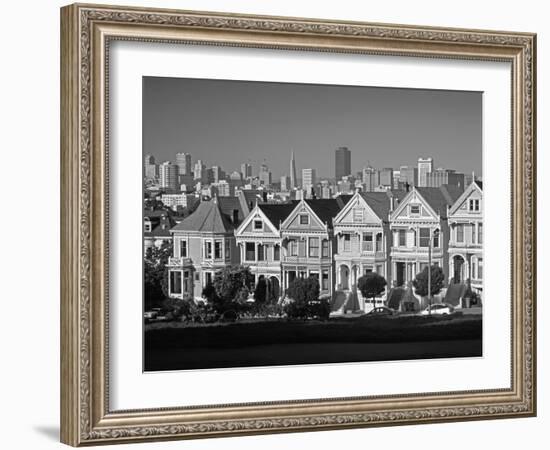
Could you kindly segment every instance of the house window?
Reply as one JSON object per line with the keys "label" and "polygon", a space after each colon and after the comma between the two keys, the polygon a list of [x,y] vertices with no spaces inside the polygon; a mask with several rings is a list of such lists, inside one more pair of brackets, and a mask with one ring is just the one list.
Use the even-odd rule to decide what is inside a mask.
{"label": "house window", "polygon": [[383,265],[376,265],[376,273],[382,275],[383,275]]}
{"label": "house window", "polygon": [[478,225],[478,243],[481,244],[483,243],[483,225],[484,224],[480,223]]}
{"label": "house window", "polygon": [[301,214],[299,220],[301,225],[308,225],[309,223],[309,216],[306,214]]}
{"label": "house window", "polygon": [[476,243],[476,226],[477,225],[473,224],[471,226],[471,243]]}
{"label": "house window", "polygon": [[464,225],[462,224],[457,224],[456,227],[456,241],[460,243],[463,243],[464,241]]}
{"label": "house window", "polygon": [[378,252],[382,251],[382,235],[383,234],[379,233],[377,234],[376,235],[376,251]]}
{"label": "house window", "polygon": [[429,247],[430,245],[430,229],[428,228],[420,228],[419,231],[419,247]]}
{"label": "house window", "polygon": [[314,257],[318,258],[319,256],[319,238],[315,237],[310,237],[309,240],[309,257]]}
{"label": "house window", "polygon": [[480,204],[479,199],[470,199],[469,202],[469,210],[472,211],[479,211],[480,207]]}
{"label": "house window", "polygon": [[205,285],[207,285],[212,284],[212,273],[210,272],[205,272],[204,275]]}
{"label": "house window", "polygon": [[151,232],[151,223],[150,221],[146,221],[144,224],[144,231],[147,232]]}
{"label": "house window", "polygon": [[252,242],[246,242],[245,247],[245,260],[248,261],[255,261],[255,244]]}
{"label": "house window", "polygon": [[364,222],[363,221],[363,210],[361,209],[357,209],[357,208],[353,210],[353,222],[360,223]]}
{"label": "house window", "polygon": [[290,255],[292,256],[296,256],[298,255],[297,244],[296,240],[290,240],[289,243],[289,247]]}
{"label": "house window", "polygon": [[231,258],[231,247],[230,242],[227,238],[224,242],[225,242],[225,259],[228,260]]}
{"label": "house window", "polygon": [[261,244],[258,244],[257,249],[257,260],[260,261],[264,261],[265,259],[265,245]]}
{"label": "house window", "polygon": [[344,243],[344,251],[348,251],[348,253],[351,249],[351,234],[347,233],[343,235]]}
{"label": "house window", "polygon": [[170,292],[173,294],[181,294],[182,292],[182,272],[180,271],[171,271],[170,274]]}
{"label": "house window", "polygon": [[217,259],[222,259],[222,241],[218,240],[216,240],[214,244],[214,258]]}
{"label": "house window", "polygon": [[435,233],[434,231],[433,240],[433,247],[435,248],[439,248],[439,233]]}
{"label": "house window", "polygon": [[190,272],[186,270],[186,271],[183,272],[183,292],[186,293],[190,291]]}
{"label": "house window", "polygon": [[322,257],[324,258],[328,258],[329,256],[329,241],[325,239],[326,240],[322,240]]}
{"label": "house window", "polygon": [[328,290],[329,288],[329,274],[327,270],[323,270],[322,272],[321,287],[322,290]]}
{"label": "house window", "polygon": [[370,232],[366,233],[363,233],[362,250],[368,252],[372,252],[373,250],[373,234]]}
{"label": "house window", "polygon": [[401,229],[399,230],[398,231],[398,246],[400,247],[404,247],[407,245],[406,240],[406,230],[402,229]]}
{"label": "house window", "polygon": [[478,258],[477,271],[477,279],[482,280],[483,278],[483,260],[482,258]]}
{"label": "house window", "polygon": [[280,259],[280,247],[277,243],[273,248],[273,260],[275,261],[279,261]]}
{"label": "house window", "polygon": [[180,257],[185,258],[187,258],[188,254],[187,247],[187,241],[185,240],[180,240]]}
{"label": "house window", "polygon": [[299,240],[298,243],[298,256],[301,257],[305,257],[306,255],[306,241],[304,240]]}
{"label": "house window", "polygon": [[420,205],[416,204],[411,204],[410,207],[410,215],[415,216],[420,215]]}
{"label": "house window", "polygon": [[204,246],[204,251],[205,259],[211,259],[212,257],[212,242],[210,241],[205,241]]}
{"label": "house window", "polygon": [[263,222],[260,220],[254,220],[254,230],[262,230],[263,228]]}

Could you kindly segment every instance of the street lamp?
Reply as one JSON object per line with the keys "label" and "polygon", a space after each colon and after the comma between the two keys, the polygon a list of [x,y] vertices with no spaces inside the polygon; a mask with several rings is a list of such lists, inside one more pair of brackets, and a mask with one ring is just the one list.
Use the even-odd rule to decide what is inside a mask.
{"label": "street lamp", "polygon": [[431,293],[431,268],[432,264],[431,260],[432,252],[433,239],[439,235],[439,229],[430,230],[428,252],[428,287],[429,315],[431,315],[432,296]]}

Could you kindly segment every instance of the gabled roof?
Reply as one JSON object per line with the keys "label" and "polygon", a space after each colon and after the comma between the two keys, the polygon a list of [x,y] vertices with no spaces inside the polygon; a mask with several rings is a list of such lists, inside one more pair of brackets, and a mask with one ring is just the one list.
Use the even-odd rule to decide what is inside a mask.
{"label": "gabled roof", "polygon": [[391,199],[386,192],[364,192],[360,194],[361,196],[369,206],[372,210],[381,220],[386,221],[391,210]]}
{"label": "gabled roof", "polygon": [[235,228],[232,223],[230,217],[223,213],[218,202],[218,199],[214,199],[209,201],[202,201],[194,212],[174,227],[173,226],[172,231],[189,231],[198,232],[223,233],[231,231]]}
{"label": "gabled roof", "polygon": [[218,204],[222,214],[226,215],[229,219],[233,222],[233,211],[238,209],[239,213],[239,219],[237,223],[232,223],[236,229],[248,214],[249,211],[244,211],[242,203],[238,197],[232,197],[228,196],[226,197],[217,197]]}
{"label": "gabled roof", "polygon": [[455,201],[449,210],[449,214],[455,214],[459,208],[466,200],[472,193],[474,191],[478,191],[483,192],[481,182],[475,181],[470,184],[460,196]]}
{"label": "gabled roof", "polygon": [[332,224],[332,219],[336,216],[349,200],[353,196],[349,196],[349,199],[340,199],[341,195],[340,197],[332,199],[309,199],[304,201],[324,224],[326,222],[330,227]]}
{"label": "gabled roof", "polygon": [[280,225],[290,214],[294,209],[299,202],[297,201],[293,201],[289,203],[273,204],[258,204],[258,207],[264,214],[276,229],[280,230]]}
{"label": "gabled roof", "polygon": [[447,206],[452,206],[456,200],[460,197],[463,191],[458,186],[448,185],[443,185],[438,188],[434,187],[416,187],[414,188],[424,199],[434,211],[442,216],[446,216]]}

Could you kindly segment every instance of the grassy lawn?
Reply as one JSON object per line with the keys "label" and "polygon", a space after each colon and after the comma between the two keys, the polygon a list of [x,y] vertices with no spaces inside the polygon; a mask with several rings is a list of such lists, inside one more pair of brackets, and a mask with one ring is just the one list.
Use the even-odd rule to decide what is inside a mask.
{"label": "grassy lawn", "polygon": [[164,370],[265,365],[360,361],[465,356],[481,356],[482,316],[404,316],[391,318],[362,316],[353,318],[332,318],[328,321],[247,320],[228,324],[190,325],[179,322],[147,324],[145,334],[145,370]]}

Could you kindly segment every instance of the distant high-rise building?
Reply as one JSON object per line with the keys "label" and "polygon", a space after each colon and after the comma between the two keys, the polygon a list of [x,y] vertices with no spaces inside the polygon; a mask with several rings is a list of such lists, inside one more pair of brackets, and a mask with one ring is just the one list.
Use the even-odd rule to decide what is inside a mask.
{"label": "distant high-rise building", "polygon": [[324,199],[332,198],[333,191],[331,186],[328,180],[322,180],[321,183],[320,197]]}
{"label": "distant high-rise building", "polygon": [[439,187],[444,184],[454,185],[464,189],[466,185],[465,179],[465,175],[462,173],[456,173],[456,170],[438,168],[438,169],[427,174],[426,179],[426,187]]}
{"label": "distant high-rise building", "polygon": [[311,191],[311,190],[316,184],[316,173],[315,169],[311,168],[306,168],[302,169],[302,187],[305,191],[308,196],[310,195]]}
{"label": "distant high-rise building", "polygon": [[400,166],[400,172],[399,181],[405,184],[408,184],[409,187],[418,186],[418,168],[409,166]]}
{"label": "distant high-rise building", "polygon": [[180,175],[191,175],[192,171],[191,153],[177,153],[176,156],[176,163],[178,166]]}
{"label": "distant high-rise building", "polygon": [[248,163],[244,163],[242,164],[241,165],[241,175],[243,180],[247,180],[248,178],[252,177],[252,165]]}
{"label": "distant high-rise building", "polygon": [[343,176],[351,175],[351,151],[346,147],[340,147],[335,150],[335,175],[336,181],[340,181]]}
{"label": "distant high-rise building", "polygon": [[269,170],[268,166],[264,164],[262,164],[260,168],[260,171],[258,176],[260,183],[264,185],[265,186],[270,186],[272,183],[272,174]]}
{"label": "distant high-rise building", "polygon": [[158,178],[158,166],[155,162],[155,159],[153,155],[147,154],[146,156],[145,154],[144,165],[144,174],[145,178],[150,180],[154,180]]}
{"label": "distant high-rise building", "polygon": [[222,180],[225,180],[226,176],[225,171],[219,166],[212,166],[213,178],[213,182],[218,183]]}
{"label": "distant high-rise building", "polygon": [[423,158],[419,157],[418,160],[418,186],[423,187],[427,187],[427,174],[433,172],[433,158],[429,157],[430,158]]}
{"label": "distant high-rise building", "polygon": [[374,191],[380,184],[380,172],[376,169],[369,166],[364,168],[363,171],[362,181],[365,188],[365,191],[370,192]]}
{"label": "distant high-rise building", "polygon": [[393,169],[391,168],[384,168],[380,170],[379,175],[379,185],[389,188],[393,188]]}
{"label": "distant high-rise building", "polygon": [[290,191],[290,177],[286,175],[283,175],[280,179],[280,185],[281,183],[280,189],[282,192],[286,192]]}
{"label": "distant high-rise building", "polygon": [[293,149],[291,153],[290,166],[290,189],[294,189],[297,187],[296,170],[294,151]]}
{"label": "distant high-rise building", "polygon": [[178,166],[174,164],[170,161],[167,161],[159,165],[159,171],[160,187],[168,189],[177,190],[178,188]]}
{"label": "distant high-rise building", "polygon": [[200,159],[195,163],[193,171],[194,179],[202,182],[205,175],[204,173],[205,171],[205,165]]}
{"label": "distant high-rise building", "polygon": [[222,180],[216,184],[215,185],[218,189],[218,195],[221,197],[225,197],[234,196],[235,192],[235,186],[230,183],[226,180]]}

